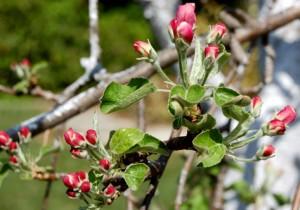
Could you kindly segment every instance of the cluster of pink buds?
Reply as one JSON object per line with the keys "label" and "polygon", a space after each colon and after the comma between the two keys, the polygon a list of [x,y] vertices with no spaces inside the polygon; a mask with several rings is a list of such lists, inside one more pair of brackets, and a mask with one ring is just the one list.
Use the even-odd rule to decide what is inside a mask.
{"label": "cluster of pink buds", "polygon": [[297,115],[295,109],[291,106],[290,105],[283,108],[283,109],[278,112],[272,120],[270,120],[264,128],[264,133],[267,135],[271,136],[278,135],[282,135],[284,134],[287,127],[287,126],[295,120]]}
{"label": "cluster of pink buds", "polygon": [[226,26],[222,23],[219,23],[211,27],[211,30],[209,35],[208,36],[208,42],[209,44],[205,47],[204,52],[205,59],[210,61],[210,63],[215,61],[217,59],[220,52],[220,49],[219,42],[224,36],[227,32],[227,30]]}
{"label": "cluster of pink buds", "polygon": [[17,151],[19,147],[19,145],[18,143],[13,141],[9,135],[4,131],[0,131],[0,148],[6,151],[7,151],[10,156],[9,161],[10,165],[11,165],[16,167],[20,165],[20,159],[19,159]]}
{"label": "cluster of pink buds", "polygon": [[64,134],[64,138],[67,144],[68,144],[71,146],[71,150],[70,151],[73,157],[75,158],[79,158],[84,159],[88,158],[88,154],[87,150],[86,150],[88,146],[93,147],[97,147],[98,141],[97,133],[95,130],[91,129],[87,130],[85,137],[81,134],[80,133],[75,131],[71,128],[69,128]]}
{"label": "cluster of pink buds", "polygon": [[88,177],[87,173],[82,171],[77,171],[79,172],[70,173],[64,176],[63,178],[63,182],[64,184],[68,189],[66,192],[69,198],[76,199],[74,198],[79,198],[80,194],[82,193],[86,193],[90,192],[92,186],[88,179]]}
{"label": "cluster of pink buds", "polygon": [[176,16],[170,23],[169,26],[169,33],[173,41],[174,42],[175,42],[179,39],[184,41],[185,43],[189,45],[192,41],[194,36],[194,31],[196,20],[195,8],[195,4],[193,3],[187,3],[183,5],[180,5],[177,11]]}

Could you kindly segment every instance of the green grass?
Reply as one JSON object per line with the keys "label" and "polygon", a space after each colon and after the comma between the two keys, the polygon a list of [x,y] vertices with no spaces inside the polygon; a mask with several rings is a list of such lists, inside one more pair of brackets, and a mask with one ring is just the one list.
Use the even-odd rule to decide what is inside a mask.
{"label": "green grass", "polygon": [[[10,173],[0,189],[0,210],[37,210],[41,208],[46,182],[22,180],[16,173]],[[10,127],[17,123],[22,121],[43,111],[48,110],[52,105],[42,100],[28,97],[9,97],[0,95],[0,114],[1,118],[0,123],[0,129],[5,129]],[[156,204],[158,204],[164,209],[173,209],[172,206],[176,191],[176,185],[179,173],[179,169],[183,162],[176,154],[171,159],[163,176],[158,191],[158,195],[154,200],[155,202],[151,209],[155,209]],[[58,181],[53,183],[52,189],[49,200],[49,206],[48,210],[76,210],[82,203],[77,200],[69,200],[65,194],[66,189],[60,181]],[[57,171],[71,172],[76,170],[87,169],[88,166],[86,161],[82,160],[75,160],[71,158],[67,150],[59,154]],[[125,209],[126,205],[125,199],[122,196],[110,206],[104,208],[104,210]],[[42,143],[41,134],[30,143],[31,152],[33,153],[37,152]],[[147,189],[147,183],[145,183],[141,190],[137,194],[141,197]],[[44,163],[49,163],[50,157],[46,162]]]}

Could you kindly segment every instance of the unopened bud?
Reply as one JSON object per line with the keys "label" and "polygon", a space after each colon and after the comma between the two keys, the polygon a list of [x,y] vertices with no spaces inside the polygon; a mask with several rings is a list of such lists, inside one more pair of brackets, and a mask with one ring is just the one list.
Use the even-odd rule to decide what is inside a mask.
{"label": "unopened bud", "polygon": [[19,166],[20,165],[20,161],[18,157],[15,155],[11,155],[9,159],[9,164],[13,166]]}
{"label": "unopened bud", "polygon": [[117,192],[116,188],[111,184],[110,184],[105,188],[104,193],[104,195],[107,197],[114,197],[114,196]]}
{"label": "unopened bud", "polygon": [[285,107],[276,114],[275,118],[283,122],[287,125],[293,122],[296,118],[297,113],[296,112],[295,108],[289,105]]}
{"label": "unopened bud", "polygon": [[84,181],[81,185],[81,187],[80,188],[82,192],[86,193],[90,191],[91,189],[91,183],[88,181]]}
{"label": "unopened bud", "polygon": [[271,120],[264,128],[264,132],[265,134],[270,136],[279,135],[283,135],[285,133],[286,127],[285,123],[279,120],[275,119]]}
{"label": "unopened bud", "polygon": [[97,143],[97,132],[95,130],[91,129],[89,129],[88,131],[87,129],[86,135],[86,139],[90,145],[96,145]]}
{"label": "unopened bud", "polygon": [[272,145],[267,145],[262,147],[261,147],[256,154],[257,158],[260,159],[266,159],[270,158],[274,156],[276,150],[274,146]]}
{"label": "unopened bud", "polygon": [[99,165],[102,170],[106,170],[105,171],[110,169],[111,165],[110,161],[107,159],[100,159],[99,161]]}
{"label": "unopened bud", "polygon": [[204,50],[205,58],[211,58],[212,60],[216,60],[217,56],[218,58],[219,52],[219,46],[214,44],[211,44],[207,46]]}
{"label": "unopened bud", "polygon": [[212,26],[210,31],[207,37],[207,39],[208,43],[217,42],[222,39],[227,32],[227,30],[226,26],[222,23],[218,23]]}
{"label": "unopened bud", "polygon": [[80,193],[77,191],[71,190],[73,189],[68,189],[66,192],[67,196],[71,199],[76,199],[80,197]]}
{"label": "unopened bud", "polygon": [[12,141],[9,135],[4,131],[0,131],[0,147],[3,149],[7,150],[9,147],[9,145]]}
{"label": "unopened bud", "polygon": [[88,158],[88,152],[85,150],[83,150],[75,148],[71,148],[70,152],[71,152],[73,158],[85,159]]}
{"label": "unopened bud", "polygon": [[251,99],[251,104],[250,109],[251,107],[251,113],[252,113],[254,117],[258,117],[260,114],[262,105],[262,101],[260,97],[258,96],[256,96]]}
{"label": "unopened bud", "polygon": [[80,133],[76,132],[71,128],[69,128],[64,134],[64,136],[66,143],[70,145],[71,147],[76,148],[81,148],[85,146],[86,144],[86,142],[84,138]]}

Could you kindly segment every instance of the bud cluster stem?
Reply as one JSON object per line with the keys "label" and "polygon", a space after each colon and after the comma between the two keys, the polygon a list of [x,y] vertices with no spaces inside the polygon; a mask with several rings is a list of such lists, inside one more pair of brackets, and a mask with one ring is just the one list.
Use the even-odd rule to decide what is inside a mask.
{"label": "bud cluster stem", "polygon": [[243,147],[248,144],[263,136],[263,130],[261,129],[259,129],[254,135],[248,138],[237,142],[232,142],[234,143],[230,144],[230,148],[234,150],[239,148]]}
{"label": "bud cluster stem", "polygon": [[158,60],[155,60],[153,63],[153,65],[158,73],[162,78],[163,80],[168,82],[169,83],[173,85],[175,85],[175,83],[166,75],[162,69]]}
{"label": "bud cluster stem", "polygon": [[182,80],[182,82],[184,86],[184,87],[188,87],[189,85],[187,67],[187,50],[177,46],[177,50],[179,58],[180,75]]}

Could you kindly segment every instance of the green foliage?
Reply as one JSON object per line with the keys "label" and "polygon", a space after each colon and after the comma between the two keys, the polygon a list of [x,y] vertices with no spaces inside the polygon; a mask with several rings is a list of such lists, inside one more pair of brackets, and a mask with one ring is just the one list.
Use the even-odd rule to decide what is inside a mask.
{"label": "green foliage", "polygon": [[194,138],[193,143],[194,147],[198,150],[199,154],[198,159],[198,163],[200,163],[205,167],[210,167],[215,165],[221,162],[226,153],[226,147],[223,143],[223,139],[222,136],[218,130],[214,129],[205,132],[198,135]]}
{"label": "green foliage", "polygon": [[[47,0],[42,1],[34,0],[12,0],[10,1],[0,1],[0,29],[1,33],[0,48],[0,82],[6,84],[13,84],[18,80],[9,69],[10,64],[18,61],[25,57],[29,58],[34,63],[41,61],[47,61],[50,65],[42,74],[40,78],[41,85],[47,88],[54,89],[62,88],[76,79],[76,78],[84,72],[79,63],[80,58],[89,56],[88,27],[88,1],[81,0],[77,1],[69,1]],[[135,63],[135,55],[133,51],[129,50],[133,41],[138,37],[152,39],[152,35],[149,27],[146,21],[142,17],[142,11],[138,4],[127,4],[122,7],[108,10],[100,3],[100,15],[99,19],[102,54],[102,59],[105,66],[109,71],[118,71]]]}
{"label": "green foliage", "polygon": [[126,85],[119,84],[114,82],[110,83],[106,89],[101,100],[100,108],[102,112],[106,113],[110,113],[122,109],[127,108],[127,107],[143,98],[150,93],[155,91],[156,89],[154,85],[146,79],[140,78],[134,78]]}
{"label": "green foliage", "polygon": [[134,163],[136,164],[131,164],[128,166],[127,167],[123,175],[124,179],[125,179],[126,183],[131,190],[136,191],[144,181],[149,173],[150,171],[150,169],[146,164],[142,163]]}

